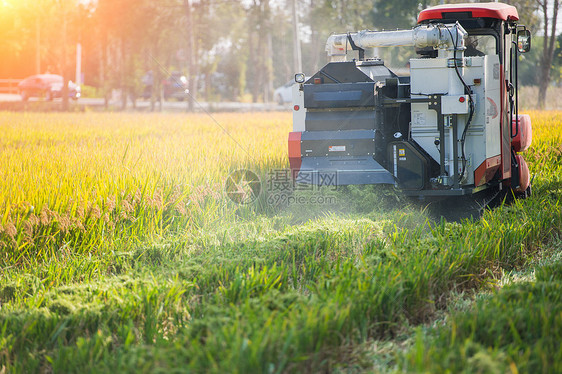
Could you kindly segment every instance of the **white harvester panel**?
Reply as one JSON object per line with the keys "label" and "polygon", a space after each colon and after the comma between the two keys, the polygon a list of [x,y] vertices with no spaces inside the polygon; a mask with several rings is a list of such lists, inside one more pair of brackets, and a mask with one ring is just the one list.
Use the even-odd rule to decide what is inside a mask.
{"label": "white harvester panel", "polygon": [[293,108],[293,131],[298,132],[305,131],[305,123],[306,111],[304,105],[304,96],[303,92],[300,88],[300,84],[293,84],[292,88]]}
{"label": "white harvester panel", "polygon": [[[501,112],[501,95],[500,88],[501,84],[500,75],[500,67],[499,56],[495,55],[491,56],[487,56],[486,65],[486,78],[485,82],[486,90],[484,115],[485,119],[486,135],[486,159],[501,156],[501,128],[500,124]],[[475,168],[482,164],[485,159],[475,164]]]}
{"label": "white harvester panel", "polygon": [[[411,136],[438,164],[440,161],[440,143],[445,142],[445,169],[453,176],[453,161],[452,114],[458,115],[458,156],[459,174],[462,170],[462,151],[460,140],[469,116],[469,96],[465,95],[464,88],[453,68],[448,67],[449,62],[448,58],[435,58],[431,59],[410,59],[411,75],[411,98],[426,98],[431,95],[442,94],[442,111],[445,116],[445,139],[440,139],[437,112],[428,108],[428,103],[416,103],[411,105]],[[499,59],[496,54],[479,57],[463,57],[464,66],[458,68],[466,84],[472,88],[475,111],[466,136],[465,148],[466,166],[466,180],[462,181],[463,185],[474,184],[474,170],[486,160],[500,154],[500,138],[499,109],[500,97]]]}
{"label": "white harvester panel", "polygon": [[441,102],[441,110],[442,114],[469,114],[469,95],[451,95],[449,96],[443,96]]}

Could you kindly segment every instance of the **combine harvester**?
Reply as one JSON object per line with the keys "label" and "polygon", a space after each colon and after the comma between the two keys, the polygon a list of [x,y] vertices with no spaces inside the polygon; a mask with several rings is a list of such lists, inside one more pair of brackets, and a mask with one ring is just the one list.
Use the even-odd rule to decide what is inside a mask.
{"label": "combine harvester", "polygon": [[[471,200],[483,207],[499,196],[528,197],[532,191],[527,164],[520,154],[529,147],[532,137],[530,116],[518,113],[517,76],[518,54],[529,51],[531,42],[530,31],[517,23],[519,17],[515,7],[500,3],[472,3],[436,6],[423,10],[418,17],[418,25],[411,30],[371,31],[330,35],[326,47],[330,62],[305,82],[304,74],[296,74],[293,92],[293,131],[289,135],[289,161],[297,183],[346,185],[393,184],[407,195],[430,201]],[[366,53],[372,55],[374,48],[408,46],[415,48],[419,58],[409,59],[410,76],[397,76],[378,58],[365,58]]]}

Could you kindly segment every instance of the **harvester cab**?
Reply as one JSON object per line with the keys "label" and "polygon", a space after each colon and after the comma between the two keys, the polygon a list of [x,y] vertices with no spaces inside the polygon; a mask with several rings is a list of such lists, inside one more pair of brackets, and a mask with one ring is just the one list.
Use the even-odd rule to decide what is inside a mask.
{"label": "harvester cab", "polygon": [[[482,191],[511,191],[526,197],[530,192],[529,169],[520,153],[529,147],[531,140],[530,116],[518,113],[517,76],[518,54],[530,50],[530,32],[523,26],[517,24],[519,17],[515,7],[500,3],[471,3],[435,6],[424,10],[418,15],[418,25],[410,30],[384,31],[365,31],[331,35],[325,45],[330,62],[306,81],[303,74],[297,74],[293,95],[293,130],[289,135],[289,161],[296,183],[349,185],[354,184],[393,184],[408,195],[423,198],[439,198],[476,194]],[[408,46],[416,49],[417,57],[409,60],[409,76],[399,76],[389,69],[381,59],[364,57],[373,54],[374,48]]]}

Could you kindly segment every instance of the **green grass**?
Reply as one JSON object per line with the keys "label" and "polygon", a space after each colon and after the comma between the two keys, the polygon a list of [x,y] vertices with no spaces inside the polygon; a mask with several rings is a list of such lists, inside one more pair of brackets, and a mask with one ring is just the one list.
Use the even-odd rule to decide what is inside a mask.
{"label": "green grass", "polygon": [[557,373],[562,371],[562,350],[560,344],[562,337],[562,262],[558,261],[536,269],[536,277],[535,281],[510,284],[496,292],[493,296],[478,301],[470,310],[452,314],[446,325],[437,329],[426,335],[420,334],[414,346],[401,363],[401,370],[418,373],[422,372],[435,373],[441,372],[462,373],[504,373],[508,372],[531,373]]}
{"label": "green grass", "polygon": [[[163,209],[137,214],[103,240],[99,238],[105,226],[96,227],[90,235],[104,245],[85,251],[81,241],[63,241],[35,259],[28,250],[22,257],[27,261],[15,261],[17,248],[3,249],[4,264],[0,278],[0,371],[19,373],[36,372],[240,372],[268,372],[368,371],[377,368],[435,372],[458,371],[506,372],[515,367],[521,372],[547,372],[559,369],[560,307],[560,266],[556,263],[540,267],[534,281],[506,286],[495,294],[445,318],[445,325],[412,337],[415,326],[427,326],[450,310],[456,294],[488,290],[498,285],[503,273],[527,268],[560,240],[562,221],[562,154],[554,152],[558,138],[542,137],[530,151],[530,168],[536,175],[533,197],[486,212],[480,220],[457,223],[430,220],[427,213],[389,190],[352,188],[337,192],[321,191],[338,202],[329,206],[270,206],[263,199],[253,206],[235,206],[223,197],[207,197],[199,202],[200,213],[166,221]],[[406,338],[414,343],[395,352],[389,352]],[[256,169],[265,178],[268,162]],[[373,344],[382,347],[377,353],[367,352]],[[138,223],[147,216],[153,223]],[[538,329],[543,323],[550,329]]]}
{"label": "green grass", "polygon": [[[0,357],[2,364],[15,372],[43,371],[50,367],[56,372],[100,371],[149,372],[178,368],[198,371],[276,372],[332,369],[350,360],[351,347],[373,339],[392,339],[408,325],[429,322],[437,311],[445,307],[449,291],[474,288],[488,281],[490,269],[496,267],[508,269],[523,264],[537,246],[545,244],[562,226],[561,209],[543,210],[543,205],[558,206],[559,200],[536,198],[514,206],[498,208],[476,223],[419,225],[406,213],[401,220],[334,216],[277,231],[268,231],[268,222],[253,225],[254,234],[241,240],[224,241],[216,246],[211,238],[189,246],[179,239],[137,249],[114,260],[121,268],[120,275],[104,276],[96,282],[45,287],[23,277],[2,290]],[[506,223],[505,215],[518,215],[518,224]],[[248,232],[247,222],[240,230]]]}

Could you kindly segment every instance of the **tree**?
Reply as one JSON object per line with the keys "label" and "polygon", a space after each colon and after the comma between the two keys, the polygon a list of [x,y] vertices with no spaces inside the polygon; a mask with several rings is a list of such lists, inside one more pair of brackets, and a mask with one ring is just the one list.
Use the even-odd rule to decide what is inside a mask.
{"label": "tree", "polygon": [[79,17],[81,7],[77,1],[73,0],[49,0],[31,1],[27,0],[27,10],[32,14],[40,13],[43,17],[39,20],[35,19],[29,20],[38,27],[37,33],[41,33],[41,61],[46,62],[44,72],[55,73],[63,76],[63,84],[61,92],[62,100],[62,111],[68,110],[69,104],[69,100],[68,83],[71,79],[72,75],[74,57],[76,52],[75,47],[78,41],[77,38],[78,33]]}
{"label": "tree", "polygon": [[[13,1],[8,1],[0,5],[0,48],[1,54],[5,57],[0,60],[0,74],[7,75],[12,74],[15,67],[16,58],[9,59],[5,56],[15,56],[20,57],[25,48],[30,45],[33,30],[30,18],[26,20],[25,3],[20,3]],[[16,75],[25,74],[17,72]]]}
{"label": "tree", "polygon": [[62,110],[67,112],[69,105],[69,98],[68,83],[70,79],[69,62],[68,64],[69,58],[68,53],[70,48],[69,47],[68,36],[70,27],[69,26],[69,20],[73,14],[74,15],[77,8],[76,4],[65,0],[55,0],[54,9],[58,15],[57,19],[59,19],[62,26],[60,29],[60,34],[61,48],[59,54],[59,70],[63,78],[63,84],[61,92],[62,100]]}
{"label": "tree", "polygon": [[[311,29],[311,37],[307,42],[303,42],[303,56],[304,70],[311,72],[316,71],[321,63],[326,62],[325,43],[330,34],[337,33],[352,32],[365,29],[372,29],[378,27],[373,22],[373,3],[362,0],[311,0],[311,10],[307,18]],[[416,2],[407,1],[410,3],[416,4]]]}
{"label": "tree", "polygon": [[430,5],[434,5],[437,1],[433,0],[414,1],[408,0],[395,0],[391,1],[381,0],[376,0],[372,13],[372,19],[374,27],[378,30],[387,29],[408,29],[412,27],[416,24],[418,15],[420,11],[426,8]]}
{"label": "tree", "polygon": [[183,14],[182,9],[183,3],[179,1],[163,3],[146,0],[98,0],[93,17],[93,22],[99,62],[99,79],[98,84],[102,86],[107,105],[110,93],[113,88],[118,88],[121,93],[121,107],[126,107],[129,97],[134,104],[142,89],[141,82],[143,75],[150,70],[153,75],[152,83],[151,108],[154,109],[155,100],[160,101],[160,91],[159,87],[162,76],[167,70],[170,57],[179,47],[181,39],[176,30],[181,30],[180,21]]}
{"label": "tree", "polygon": [[271,26],[272,12],[270,4],[270,0],[254,0],[249,8],[247,21],[248,33],[248,39],[249,61],[254,70],[254,74],[249,76],[250,80],[250,89],[252,96],[252,101],[255,102],[262,98],[265,102],[269,101],[273,93],[272,86],[273,71],[272,70],[272,34]]}

